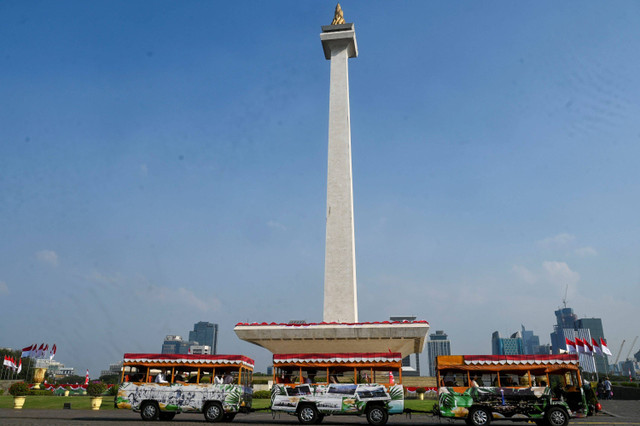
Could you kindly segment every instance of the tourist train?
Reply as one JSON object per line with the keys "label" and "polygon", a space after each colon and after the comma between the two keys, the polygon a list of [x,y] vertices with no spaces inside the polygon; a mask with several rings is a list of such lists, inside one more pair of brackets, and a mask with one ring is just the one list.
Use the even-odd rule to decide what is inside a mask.
{"label": "tourist train", "polygon": [[[442,418],[464,420],[468,425],[486,426],[493,420],[532,421],[539,425],[564,426],[574,417],[584,417],[592,413],[584,393],[577,354],[555,355],[474,355],[436,357],[436,374],[438,397],[432,413]],[[296,416],[301,424],[318,424],[328,415],[362,415],[372,425],[386,425],[389,416],[410,411],[405,408],[405,389],[402,384],[402,357],[400,353],[339,353],[275,354],[269,410]],[[115,400],[115,407],[139,412],[143,420],[170,420],[180,413],[202,413],[208,422],[232,422],[237,413],[252,413],[254,360],[242,355],[145,354],[129,353],[124,355],[119,387]]]}

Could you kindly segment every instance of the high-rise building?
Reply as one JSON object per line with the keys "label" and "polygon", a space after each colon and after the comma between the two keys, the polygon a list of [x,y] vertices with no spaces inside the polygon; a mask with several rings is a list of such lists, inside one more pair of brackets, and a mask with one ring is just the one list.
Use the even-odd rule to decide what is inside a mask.
{"label": "high-rise building", "polygon": [[218,324],[212,324],[214,323],[200,321],[194,325],[194,330],[189,332],[189,342],[196,342],[200,345],[210,346],[212,354],[217,354],[217,346],[218,328]]}
{"label": "high-rise building", "polygon": [[207,345],[191,345],[189,349],[189,353],[196,355],[205,355],[211,354],[211,347]]}
{"label": "high-rise building", "polygon": [[[420,376],[420,364],[419,353],[415,353],[407,356],[402,360],[402,374],[405,376]],[[416,316],[392,316],[389,321],[416,321]],[[412,358],[415,360],[412,362]]]}
{"label": "high-rise building", "polygon": [[524,354],[524,349],[523,340],[520,332],[519,331],[513,334],[508,338],[502,338],[499,332],[495,331],[492,335],[492,355],[519,355]]}
{"label": "high-rise building", "polygon": [[525,329],[524,325],[521,325],[521,334],[523,342],[523,348],[524,354],[536,355],[543,354],[550,354],[550,345],[548,344],[541,345],[539,336],[535,335],[533,331]]}
{"label": "high-rise building", "polygon": [[[554,326],[554,332],[550,334],[553,354],[558,354],[562,351],[567,351],[566,339],[573,340],[577,337],[590,343],[592,339],[590,328],[583,328],[584,325],[597,327],[597,324],[591,319],[584,319],[584,322],[580,322],[574,313],[572,308],[568,308],[566,306],[555,311],[556,318],[557,322]],[[586,372],[596,372],[597,368],[595,360],[591,355],[582,354],[579,354],[580,364]],[[606,372],[604,363],[602,366],[602,373]],[[602,329],[601,320],[598,328]]]}
{"label": "high-rise building", "polygon": [[443,330],[437,330],[436,332],[429,335],[429,340],[427,341],[428,355],[429,369],[429,373],[432,377],[436,375],[435,365],[436,357],[442,355],[451,355],[451,349],[447,334],[445,334]]}
{"label": "high-rise building", "polygon": [[[604,339],[604,335],[602,321],[600,318],[581,318],[576,321],[576,329],[588,329],[590,332],[590,336],[594,339],[599,343],[601,338]],[[607,361],[606,356],[602,355],[594,355],[595,364],[598,373],[604,374],[608,373]]]}
{"label": "high-rise building", "polygon": [[181,336],[177,335],[167,335],[163,343],[162,348],[162,354],[187,354],[189,350],[190,342],[183,341]]}

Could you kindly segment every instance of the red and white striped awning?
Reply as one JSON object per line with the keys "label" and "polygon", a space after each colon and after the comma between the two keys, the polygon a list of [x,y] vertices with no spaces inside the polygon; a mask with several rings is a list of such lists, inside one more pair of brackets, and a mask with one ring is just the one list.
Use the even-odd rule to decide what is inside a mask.
{"label": "red and white striped awning", "polygon": [[203,365],[212,364],[241,365],[253,369],[254,367],[254,360],[242,355],[207,355],[185,354],[157,354],[135,353],[126,353],[124,356],[124,363],[139,363],[166,364],[186,364]]}
{"label": "red and white striped awning", "polygon": [[403,359],[400,353],[384,352],[382,353],[321,353],[281,354],[273,354],[273,364],[296,363],[341,363],[364,362],[376,362],[380,363],[399,362]]}
{"label": "red and white striped awning", "polygon": [[556,355],[464,355],[464,363],[468,365],[533,365],[566,364],[572,364],[577,365],[579,361],[577,354],[560,354]]}

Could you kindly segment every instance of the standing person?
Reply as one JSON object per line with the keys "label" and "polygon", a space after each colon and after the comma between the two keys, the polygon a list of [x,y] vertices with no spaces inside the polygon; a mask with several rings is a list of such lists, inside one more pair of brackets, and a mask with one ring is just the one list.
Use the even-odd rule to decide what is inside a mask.
{"label": "standing person", "polygon": [[605,399],[612,399],[612,385],[607,375],[603,383],[605,394]]}

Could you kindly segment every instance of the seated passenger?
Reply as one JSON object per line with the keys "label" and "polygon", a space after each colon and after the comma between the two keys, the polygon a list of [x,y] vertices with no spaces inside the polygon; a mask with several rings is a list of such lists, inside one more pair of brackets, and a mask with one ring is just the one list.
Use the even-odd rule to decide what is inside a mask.
{"label": "seated passenger", "polygon": [[477,376],[473,376],[472,380],[471,381],[471,387],[479,387],[479,385],[477,381],[478,377]]}
{"label": "seated passenger", "polygon": [[166,379],[166,378],[165,374],[161,371],[156,377],[155,379],[155,383],[168,383],[168,381]]}
{"label": "seated passenger", "polygon": [[222,376],[217,375],[215,376],[214,377],[214,384],[223,384],[224,382]]}
{"label": "seated passenger", "polygon": [[224,377],[224,384],[233,384],[234,382],[233,376],[229,373],[225,373],[227,374]]}

